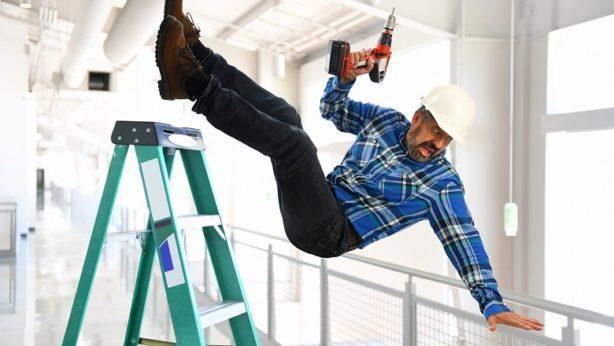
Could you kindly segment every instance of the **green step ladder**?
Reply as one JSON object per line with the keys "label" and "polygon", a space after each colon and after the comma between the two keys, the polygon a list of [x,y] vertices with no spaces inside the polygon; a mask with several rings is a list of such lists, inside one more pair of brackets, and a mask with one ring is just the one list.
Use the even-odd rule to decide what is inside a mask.
{"label": "green step ladder", "polygon": [[[164,123],[150,122],[117,121],[113,130],[112,141],[115,146],[94,226],[63,341],[62,346],[76,345],[80,332],[103,245],[110,238],[137,238],[141,240],[142,250],[125,338],[124,345],[175,345],[175,343],[141,338],[140,333],[155,253],[159,261],[177,345],[206,345],[203,329],[223,321],[229,320],[235,345],[260,345],[229,240],[225,234],[207,171],[202,134],[199,130],[191,128],[179,128]],[[147,230],[140,232],[107,232],[128,150],[132,144],[135,149],[150,215]],[[217,280],[222,301],[206,307],[197,308],[179,233],[183,223],[202,228],[211,261]],[[198,215],[179,217],[174,214],[170,197],[169,180],[176,151],[180,152]]]}

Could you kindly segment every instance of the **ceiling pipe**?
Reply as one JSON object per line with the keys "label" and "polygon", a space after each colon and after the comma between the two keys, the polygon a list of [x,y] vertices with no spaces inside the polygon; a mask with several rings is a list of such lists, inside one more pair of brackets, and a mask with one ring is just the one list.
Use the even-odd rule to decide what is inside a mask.
{"label": "ceiling pipe", "polygon": [[62,61],[60,67],[64,82],[68,87],[73,88],[79,87],[87,71],[87,58],[91,50],[102,30],[105,22],[112,9],[114,0],[82,0],[79,7],[69,43]]}
{"label": "ceiling pipe", "polygon": [[280,4],[281,0],[263,0],[252,7],[248,10],[232,23],[234,27],[230,27],[223,30],[218,34],[216,36],[221,39],[227,39],[229,38],[242,28],[246,26],[250,23],[255,20],[264,13],[270,9],[276,7]]}
{"label": "ceiling pipe", "polygon": [[103,46],[104,53],[113,64],[120,66],[126,65],[136,56],[139,51],[148,41],[156,31],[163,17],[163,12],[164,4],[163,0],[128,0],[109,32]]}

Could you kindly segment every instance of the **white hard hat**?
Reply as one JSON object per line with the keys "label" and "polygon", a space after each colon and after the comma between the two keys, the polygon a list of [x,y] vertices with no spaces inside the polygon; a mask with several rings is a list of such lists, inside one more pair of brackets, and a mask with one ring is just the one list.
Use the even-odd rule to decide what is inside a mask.
{"label": "white hard hat", "polygon": [[464,145],[465,144],[464,137],[474,121],[476,110],[474,101],[467,91],[456,85],[450,84],[446,84],[434,88],[421,101],[422,105],[433,115],[439,126],[454,139]]}

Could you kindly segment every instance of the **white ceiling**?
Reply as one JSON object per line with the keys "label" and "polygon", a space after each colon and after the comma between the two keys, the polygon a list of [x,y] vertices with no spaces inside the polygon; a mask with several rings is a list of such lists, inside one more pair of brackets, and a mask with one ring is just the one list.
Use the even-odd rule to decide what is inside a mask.
{"label": "white ceiling", "polygon": [[[373,15],[352,8],[343,3],[348,1],[303,0],[184,0],[184,10],[191,13],[206,37],[218,37],[230,43],[244,48],[265,50],[274,53],[284,53],[288,60],[295,60],[323,49],[331,38],[340,38],[357,40],[374,34],[380,30],[384,22],[381,16]],[[37,11],[42,4],[57,9],[59,18],[72,23],[79,7],[80,0],[32,0],[33,11]],[[104,31],[108,31],[127,0],[113,0],[116,8],[109,16]],[[348,0],[359,5],[373,6],[372,1],[362,0]],[[18,5],[20,0],[5,0],[5,2]]]}
{"label": "white ceiling", "polygon": [[351,36],[367,37],[375,32],[376,28],[383,26],[383,20],[348,8],[333,1],[317,0],[232,0],[221,2],[194,0],[185,0],[184,9],[191,13],[207,36],[218,36],[230,42],[247,48],[251,47],[276,52],[283,52],[292,60],[306,55],[325,46],[329,39]]}

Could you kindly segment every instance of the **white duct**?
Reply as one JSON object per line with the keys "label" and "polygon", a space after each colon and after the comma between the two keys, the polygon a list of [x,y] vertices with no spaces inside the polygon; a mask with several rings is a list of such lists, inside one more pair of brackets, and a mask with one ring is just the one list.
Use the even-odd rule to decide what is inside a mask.
{"label": "white duct", "polygon": [[61,69],[64,82],[71,88],[77,88],[82,82],[87,70],[87,59],[93,45],[100,34],[107,18],[112,9],[114,0],[82,0],[79,7],[70,40],[64,57],[61,64]]}
{"label": "white duct", "polygon": [[158,28],[163,18],[163,14],[164,4],[163,0],[128,0],[114,24],[110,30],[103,46],[104,52],[108,59],[113,63],[120,66],[129,63],[131,60],[147,42]]}

